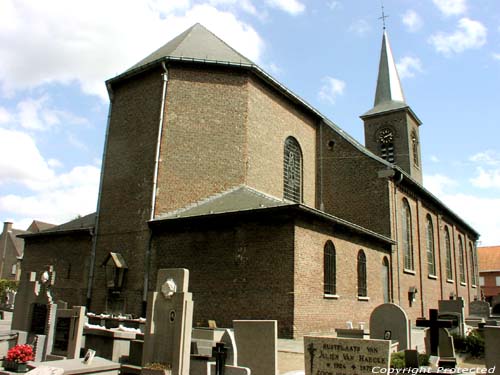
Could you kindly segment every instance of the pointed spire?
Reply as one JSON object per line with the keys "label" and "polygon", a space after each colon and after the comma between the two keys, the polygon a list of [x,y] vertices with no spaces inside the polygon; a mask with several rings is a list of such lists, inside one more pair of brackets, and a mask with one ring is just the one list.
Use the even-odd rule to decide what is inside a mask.
{"label": "pointed spire", "polygon": [[376,93],[374,105],[375,107],[385,102],[393,101],[405,103],[405,99],[398,74],[395,62],[393,56],[388,37],[386,32],[384,30],[381,52],[378,75]]}

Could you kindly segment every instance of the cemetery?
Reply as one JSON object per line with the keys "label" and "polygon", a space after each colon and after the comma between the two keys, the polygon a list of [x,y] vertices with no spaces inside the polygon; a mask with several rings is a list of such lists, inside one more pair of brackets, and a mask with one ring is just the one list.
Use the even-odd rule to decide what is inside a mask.
{"label": "cemetery", "polygon": [[39,272],[32,272],[21,280],[15,299],[13,312],[3,311],[0,339],[0,355],[3,360],[0,375],[9,375],[17,373],[43,374],[156,375],[164,374],[179,375],[279,375],[319,375],[323,374],[350,375],[399,372],[448,373],[500,373],[500,318],[492,315],[488,302],[474,301],[466,307],[462,298],[439,301],[439,309],[430,309],[427,315],[412,322],[402,307],[392,303],[381,304],[372,310],[369,322],[346,322],[345,327],[332,327],[332,331],[307,335],[299,339],[278,339],[278,320],[234,320],[231,328],[218,327],[213,320],[205,327],[193,327],[193,312],[196,306],[189,289],[189,269],[159,269],[155,290],[149,293],[146,317],[137,319],[127,316],[96,315],[79,306],[68,306],[62,301],[53,301],[51,289],[56,277],[53,266]]}

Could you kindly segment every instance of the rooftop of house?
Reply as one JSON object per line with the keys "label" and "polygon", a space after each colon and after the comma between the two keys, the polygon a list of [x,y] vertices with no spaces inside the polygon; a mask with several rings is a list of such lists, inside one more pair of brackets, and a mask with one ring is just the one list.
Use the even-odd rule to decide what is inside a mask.
{"label": "rooftop of house", "polygon": [[486,247],[478,247],[477,252],[478,250],[478,256],[479,272],[489,272],[493,271],[500,272],[500,246],[490,246]]}

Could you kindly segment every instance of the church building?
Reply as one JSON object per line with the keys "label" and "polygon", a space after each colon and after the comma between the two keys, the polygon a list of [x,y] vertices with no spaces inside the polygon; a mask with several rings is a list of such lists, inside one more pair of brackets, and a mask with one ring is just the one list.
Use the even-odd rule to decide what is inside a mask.
{"label": "church building", "polygon": [[404,308],[412,322],[437,306],[438,300],[462,296],[467,304],[479,296],[476,243],[480,234],[423,187],[419,128],[422,123],[405,100],[386,32],[383,36],[374,107],[361,115],[365,132],[365,146],[357,142],[324,115],[198,23],[119,76],[106,81],[110,104],[97,209],[95,213],[36,234],[24,234],[25,246],[23,270],[39,271],[46,263],[54,265],[56,273],[54,296],[73,305],[87,305],[91,312],[124,312],[140,316],[145,314],[148,292],[154,288],[157,269],[182,267],[190,270],[190,290],[194,298],[194,325],[205,325],[210,318],[220,326],[231,327],[233,319],[278,319],[279,337],[290,338],[345,326],[345,321],[368,322],[371,311],[382,302],[393,302]]}

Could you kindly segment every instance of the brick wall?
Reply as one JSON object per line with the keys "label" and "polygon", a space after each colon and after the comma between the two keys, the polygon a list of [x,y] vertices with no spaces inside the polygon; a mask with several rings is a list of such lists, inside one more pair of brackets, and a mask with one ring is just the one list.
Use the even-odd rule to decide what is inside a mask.
{"label": "brick wall", "polygon": [[52,295],[55,301],[60,300],[68,302],[68,306],[80,306],[85,305],[85,298],[89,265],[89,257],[92,241],[92,237],[88,231],[70,233],[66,235],[29,237],[25,239],[25,249],[23,261],[23,275],[32,271],[39,272],[45,270],[47,265],[53,265],[56,273],[55,285],[52,289]]}

